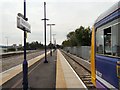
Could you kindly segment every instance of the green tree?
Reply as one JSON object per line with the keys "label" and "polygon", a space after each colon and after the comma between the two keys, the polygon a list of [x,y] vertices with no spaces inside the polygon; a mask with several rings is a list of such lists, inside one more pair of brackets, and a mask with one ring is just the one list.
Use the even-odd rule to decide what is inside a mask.
{"label": "green tree", "polygon": [[78,46],[82,46],[83,40],[84,27],[83,26],[79,26],[81,27],[75,30],[75,36],[77,40],[77,44]]}
{"label": "green tree", "polygon": [[90,27],[84,28],[86,27],[80,26],[80,28],[76,29],[74,33],[74,31],[68,33],[67,36],[67,40],[63,41],[62,45],[65,46],[89,46],[91,43],[91,32]]}
{"label": "green tree", "polygon": [[44,45],[40,43],[42,42],[39,43],[38,41],[34,41],[30,43],[28,41],[26,44],[26,49],[29,50],[33,50],[40,49],[44,48]]}
{"label": "green tree", "polygon": [[67,35],[67,39],[69,40],[69,46],[76,46],[77,44],[77,40],[75,34],[75,32],[71,32]]}
{"label": "green tree", "polygon": [[62,42],[62,45],[65,47],[70,46],[70,41],[68,40],[66,40]]}

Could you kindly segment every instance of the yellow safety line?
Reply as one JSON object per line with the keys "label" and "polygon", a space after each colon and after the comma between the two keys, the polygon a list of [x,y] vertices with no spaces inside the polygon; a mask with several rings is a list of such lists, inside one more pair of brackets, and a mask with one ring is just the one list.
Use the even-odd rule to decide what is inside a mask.
{"label": "yellow safety line", "polygon": [[61,64],[59,55],[60,53],[59,54],[57,49],[57,61],[56,68],[57,66],[56,73],[56,90],[60,88],[63,88],[63,90],[67,90],[66,83],[64,76],[63,70]]}

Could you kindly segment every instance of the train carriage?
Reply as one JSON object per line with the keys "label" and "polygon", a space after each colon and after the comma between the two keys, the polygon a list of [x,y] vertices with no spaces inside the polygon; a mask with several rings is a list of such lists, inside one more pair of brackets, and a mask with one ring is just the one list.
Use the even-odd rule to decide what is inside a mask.
{"label": "train carriage", "polygon": [[92,37],[91,54],[91,75],[93,84],[98,88],[102,88],[105,89],[109,88],[120,89],[120,1],[114,5],[107,11],[100,15],[95,22],[92,32]]}

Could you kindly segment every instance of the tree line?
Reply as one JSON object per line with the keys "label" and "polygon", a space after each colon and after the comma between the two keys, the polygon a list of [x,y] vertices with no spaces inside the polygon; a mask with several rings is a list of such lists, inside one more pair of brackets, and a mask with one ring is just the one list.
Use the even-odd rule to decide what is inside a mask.
{"label": "tree line", "polygon": [[[41,42],[35,41],[31,42],[26,42],[26,50],[31,50],[44,49],[44,46]],[[14,47],[12,46],[8,48],[8,51],[16,51],[17,48],[18,52],[20,50],[24,50],[24,45],[23,47],[21,43],[19,46]]]}
{"label": "tree line", "polygon": [[[41,42],[35,41],[34,41],[30,43],[28,41],[26,44],[26,49],[29,50],[33,50],[44,49],[45,48],[45,44],[44,46]],[[50,49],[52,46],[52,49],[54,49],[58,47],[59,49],[60,45],[56,44],[58,45],[50,44],[50,42],[47,46],[46,44],[47,49]]]}
{"label": "tree line", "polygon": [[30,43],[28,41],[26,44],[26,49],[29,50],[30,50],[43,49],[44,47],[44,46],[41,42],[35,41],[34,41]]}
{"label": "tree line", "polygon": [[90,27],[84,28],[86,27],[81,26],[74,31],[68,33],[67,36],[67,40],[63,41],[62,44],[63,47],[72,46],[70,47],[75,46],[90,46],[91,44],[91,31]]}

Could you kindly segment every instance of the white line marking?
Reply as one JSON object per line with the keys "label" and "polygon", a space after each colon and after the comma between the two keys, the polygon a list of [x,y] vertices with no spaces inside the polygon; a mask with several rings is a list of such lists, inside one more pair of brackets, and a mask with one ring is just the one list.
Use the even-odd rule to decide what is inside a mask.
{"label": "white line marking", "polygon": [[88,90],[84,83],[82,81],[77,74],[73,69],[66,59],[65,58],[64,56],[63,56],[66,62],[74,73],[78,79],[84,87],[86,90]]}

